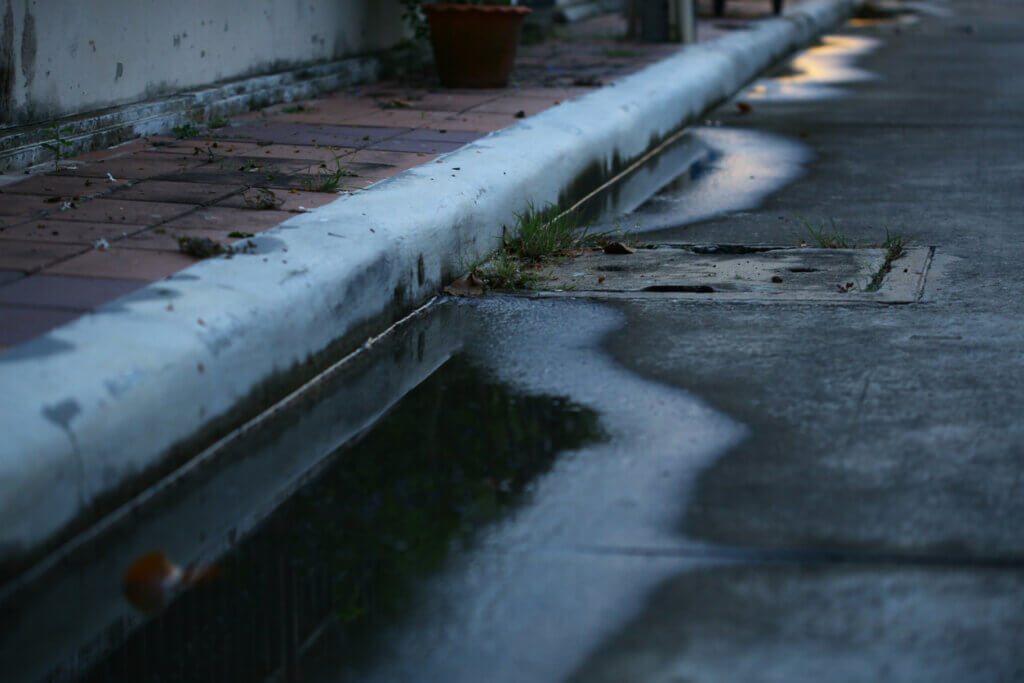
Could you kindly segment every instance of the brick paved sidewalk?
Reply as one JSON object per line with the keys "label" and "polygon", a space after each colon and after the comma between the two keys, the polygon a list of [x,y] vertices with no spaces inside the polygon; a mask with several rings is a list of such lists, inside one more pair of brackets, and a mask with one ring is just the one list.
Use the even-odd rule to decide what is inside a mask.
{"label": "brick paved sidewalk", "polygon": [[[502,129],[673,53],[679,45],[624,43],[625,21],[610,14],[566,27],[559,38],[521,48],[511,88],[500,90],[449,90],[381,82],[306,101],[274,106],[233,118],[228,124],[185,139],[152,137],[63,161],[61,171],[37,169],[23,180],[0,187],[0,350],[31,339],[138,288],[189,267],[196,259],[182,252],[178,238],[204,238],[226,246],[337,199],[339,192],[357,191],[458,148],[492,131]],[[721,20],[702,19],[698,36],[705,40],[769,14],[770,0],[729,0],[729,14]]]}

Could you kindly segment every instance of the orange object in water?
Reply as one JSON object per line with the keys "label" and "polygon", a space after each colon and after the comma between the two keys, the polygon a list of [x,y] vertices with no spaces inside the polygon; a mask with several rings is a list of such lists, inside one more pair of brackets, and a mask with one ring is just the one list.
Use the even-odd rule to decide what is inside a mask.
{"label": "orange object in water", "polygon": [[126,571],[123,582],[123,590],[130,603],[141,611],[147,614],[155,614],[161,611],[178,595],[190,587],[219,575],[219,569],[215,566],[191,566],[184,569],[177,565],[162,551],[152,551],[139,556]]}

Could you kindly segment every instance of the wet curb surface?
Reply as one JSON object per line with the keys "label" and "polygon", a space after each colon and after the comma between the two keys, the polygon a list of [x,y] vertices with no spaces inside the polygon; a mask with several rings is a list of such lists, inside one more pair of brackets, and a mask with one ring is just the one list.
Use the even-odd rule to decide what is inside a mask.
{"label": "wet curb surface", "polygon": [[367,336],[435,294],[460,268],[497,247],[502,226],[532,203],[570,203],[623,169],[626,165],[736,91],[764,69],[848,16],[856,0],[816,0],[712,42],[695,45],[618,82],[479,140],[428,165],[409,170],[370,189],[295,218],[258,237],[251,254],[205,261],[0,356],[1,411],[6,418],[0,456],[0,571],[7,574],[97,514],[127,498],[309,376],[320,359],[354,348]]}

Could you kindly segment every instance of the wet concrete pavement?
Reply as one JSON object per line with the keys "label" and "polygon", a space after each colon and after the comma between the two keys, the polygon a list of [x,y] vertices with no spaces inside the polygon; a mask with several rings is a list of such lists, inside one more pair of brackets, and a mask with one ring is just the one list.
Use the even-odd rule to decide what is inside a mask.
{"label": "wet concrete pavement", "polygon": [[791,244],[809,238],[798,218],[835,227],[860,244],[877,241],[886,227],[938,248],[923,302],[906,306],[784,306],[617,303],[627,322],[608,339],[607,348],[618,361],[638,374],[688,390],[749,429],[749,437],[701,472],[676,528],[682,536],[731,547],[771,550],[778,563],[684,573],[660,584],[638,616],[593,652],[575,681],[715,681],[820,680],[1011,681],[1023,677],[1024,536],[1021,531],[1024,436],[1024,354],[1021,299],[1024,215],[1024,128],[1015,113],[1023,103],[1021,31],[1024,9],[1012,2],[931,2],[917,22],[854,30],[883,41],[857,63],[875,79],[842,86],[846,97],[805,101],[748,99],[755,111],[743,115],[730,103],[711,116],[726,125],[763,131],[805,144],[814,153],[802,179],[769,196],[759,208],[643,235],[652,239],[690,242]]}

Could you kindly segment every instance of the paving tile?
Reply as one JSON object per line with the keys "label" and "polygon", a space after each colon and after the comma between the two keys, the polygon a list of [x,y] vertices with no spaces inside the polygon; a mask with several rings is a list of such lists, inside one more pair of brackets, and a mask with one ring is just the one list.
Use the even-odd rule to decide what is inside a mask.
{"label": "paving tile", "polygon": [[434,110],[450,112],[460,112],[480,105],[484,103],[495,99],[500,96],[491,91],[483,93],[459,93],[442,90],[443,91],[430,92],[417,99],[413,99],[408,102],[410,108],[422,110]]}
{"label": "paving tile", "polygon": [[288,211],[268,210],[255,210],[248,208],[237,208],[225,206],[216,206],[201,209],[160,226],[169,232],[184,229],[210,229],[258,233],[274,227],[297,215]]}
{"label": "paving tile", "polygon": [[525,116],[531,116],[557,105],[556,102],[565,101],[557,96],[550,97],[550,98],[514,95],[506,97],[495,99],[469,110],[471,112],[495,113],[499,114],[514,115],[522,111]]}
{"label": "paving tile", "polygon": [[450,131],[473,131],[485,133],[495,131],[514,125],[521,120],[510,114],[498,114],[468,111],[454,116],[445,117],[430,123],[429,128],[442,129]]}
{"label": "paving tile", "polygon": [[62,206],[67,199],[55,195],[47,196],[32,194],[5,194],[0,197],[0,225],[10,225],[40,217],[54,211],[59,211]]}
{"label": "paving tile", "polygon": [[454,151],[462,147],[466,143],[456,142],[449,142],[427,141],[394,139],[385,141],[369,146],[368,149],[377,150],[407,152],[431,154],[442,154]]}
{"label": "paving tile", "polygon": [[0,270],[0,286],[8,284],[24,277],[24,273],[18,271],[8,270]]}
{"label": "paving tile", "polygon": [[355,98],[349,97],[344,99],[328,99],[302,105],[306,110],[297,112],[284,112],[283,109],[293,108],[300,105],[292,104],[275,107],[267,112],[277,121],[304,123],[329,123],[334,124],[346,122],[350,118],[371,114],[380,109],[374,101],[363,98]]}
{"label": "paving tile", "polygon": [[[397,173],[435,160],[437,155],[422,153],[399,152],[378,150],[361,150],[349,157],[351,163],[362,164],[373,164],[393,167]],[[381,173],[387,169],[380,169]]]}
{"label": "paving tile", "polygon": [[44,270],[42,274],[67,275],[138,280],[150,282],[160,279],[184,269],[195,263],[194,259],[178,252],[113,247],[105,250],[92,250]]}
{"label": "paving tile", "polygon": [[348,121],[348,125],[359,126],[378,127],[382,126],[393,127],[418,128],[432,125],[450,116],[458,116],[459,111],[436,111],[412,109],[396,109],[384,110],[378,109],[377,111],[359,116],[355,116]]}
{"label": "paving tile", "polygon": [[221,129],[218,139],[237,141],[267,141],[280,144],[309,145],[313,144],[353,147],[360,148],[407,131],[402,128],[392,128],[376,126],[352,126],[321,124],[308,124],[265,121],[251,123],[227,129]]}
{"label": "paving tile", "polygon": [[79,164],[75,169],[63,171],[65,175],[84,176],[98,178],[106,178],[109,172],[116,180],[131,179],[141,179],[172,174],[206,163],[204,158],[181,155],[172,155],[153,152],[133,154],[87,164]]}
{"label": "paving tile", "polygon": [[509,95],[513,94],[524,97],[532,97],[541,98],[546,100],[554,98],[556,101],[562,102],[594,91],[594,87],[522,87],[508,93]]}
{"label": "paving tile", "polygon": [[144,227],[135,224],[55,220],[44,216],[44,218],[0,231],[0,251],[5,240],[30,240],[38,242],[50,242],[91,246],[101,239],[111,242],[138,231]]}
{"label": "paving tile", "polygon": [[419,141],[444,142],[466,144],[484,136],[486,133],[470,131],[451,131],[444,129],[421,129],[411,131],[395,138],[388,142],[401,140],[402,141],[412,140]]}
{"label": "paving tile", "polygon": [[144,286],[145,281],[88,277],[77,277],[37,274],[22,279],[5,287],[0,287],[0,304],[70,308],[84,310],[92,309]]}
{"label": "paving tile", "polygon": [[12,306],[0,305],[0,347],[10,347],[30,340],[83,315],[80,311],[47,308]]}
{"label": "paving tile", "polygon": [[[273,165],[295,160],[306,161],[327,159],[352,153],[356,148],[331,145],[297,145],[275,144],[264,145],[253,142],[207,140],[197,144],[205,156],[213,155],[214,159],[209,165],[218,171],[233,163],[241,164],[235,158],[266,159]],[[179,173],[186,176],[196,172],[207,172],[206,165],[192,170],[185,170]],[[181,149],[161,148],[161,152],[180,154]],[[195,146],[197,141],[192,141]]]}
{"label": "paving tile", "polygon": [[60,216],[61,220],[99,222],[139,225],[153,225],[170,219],[193,210],[197,205],[109,198],[99,198],[81,202],[76,208],[61,212]]}
{"label": "paving tile", "polygon": [[106,180],[100,180],[96,178],[53,174],[31,176],[22,181],[0,188],[0,204],[7,199],[2,195],[9,194],[19,194],[42,195],[49,197],[59,195],[67,199],[76,196],[91,196],[105,193],[129,185],[130,181],[123,181],[113,184]]}
{"label": "paving tile", "polygon": [[[259,177],[269,175],[276,176],[295,172],[309,164],[310,158],[306,158],[301,154],[290,156],[276,156],[265,154],[227,156],[190,172],[186,171],[183,175],[189,175],[196,172],[211,173],[247,173],[254,177]],[[330,150],[322,150],[320,155],[308,155],[317,160],[326,159],[332,159],[339,154]]]}
{"label": "paving tile", "polygon": [[197,204],[213,203],[245,188],[246,183],[226,184],[218,184],[198,182],[183,182],[179,180],[170,181],[164,180],[144,180],[130,187],[112,193],[109,198],[114,200],[129,199],[142,200],[152,202],[163,202]]}
{"label": "paving tile", "polygon": [[[329,203],[339,198],[338,193],[328,193],[301,191],[276,191],[275,197],[280,203],[276,212],[286,212],[303,209],[312,209]],[[257,192],[251,191],[242,195],[233,196],[221,201],[217,206],[243,209],[247,209],[253,213],[263,213],[263,210],[254,209],[252,202],[258,201],[259,196]]]}
{"label": "paving tile", "polygon": [[[224,246],[230,245],[244,238],[230,236],[231,230],[190,228],[184,229],[168,228],[147,230],[117,242],[117,248],[134,249],[144,249],[170,251],[179,251],[178,237],[187,237],[212,240]],[[250,230],[245,232],[254,233],[255,231]]]}
{"label": "paving tile", "polygon": [[0,269],[27,272],[35,271],[59,260],[81,252],[85,248],[79,245],[50,243],[21,240],[3,240],[0,244]]}

